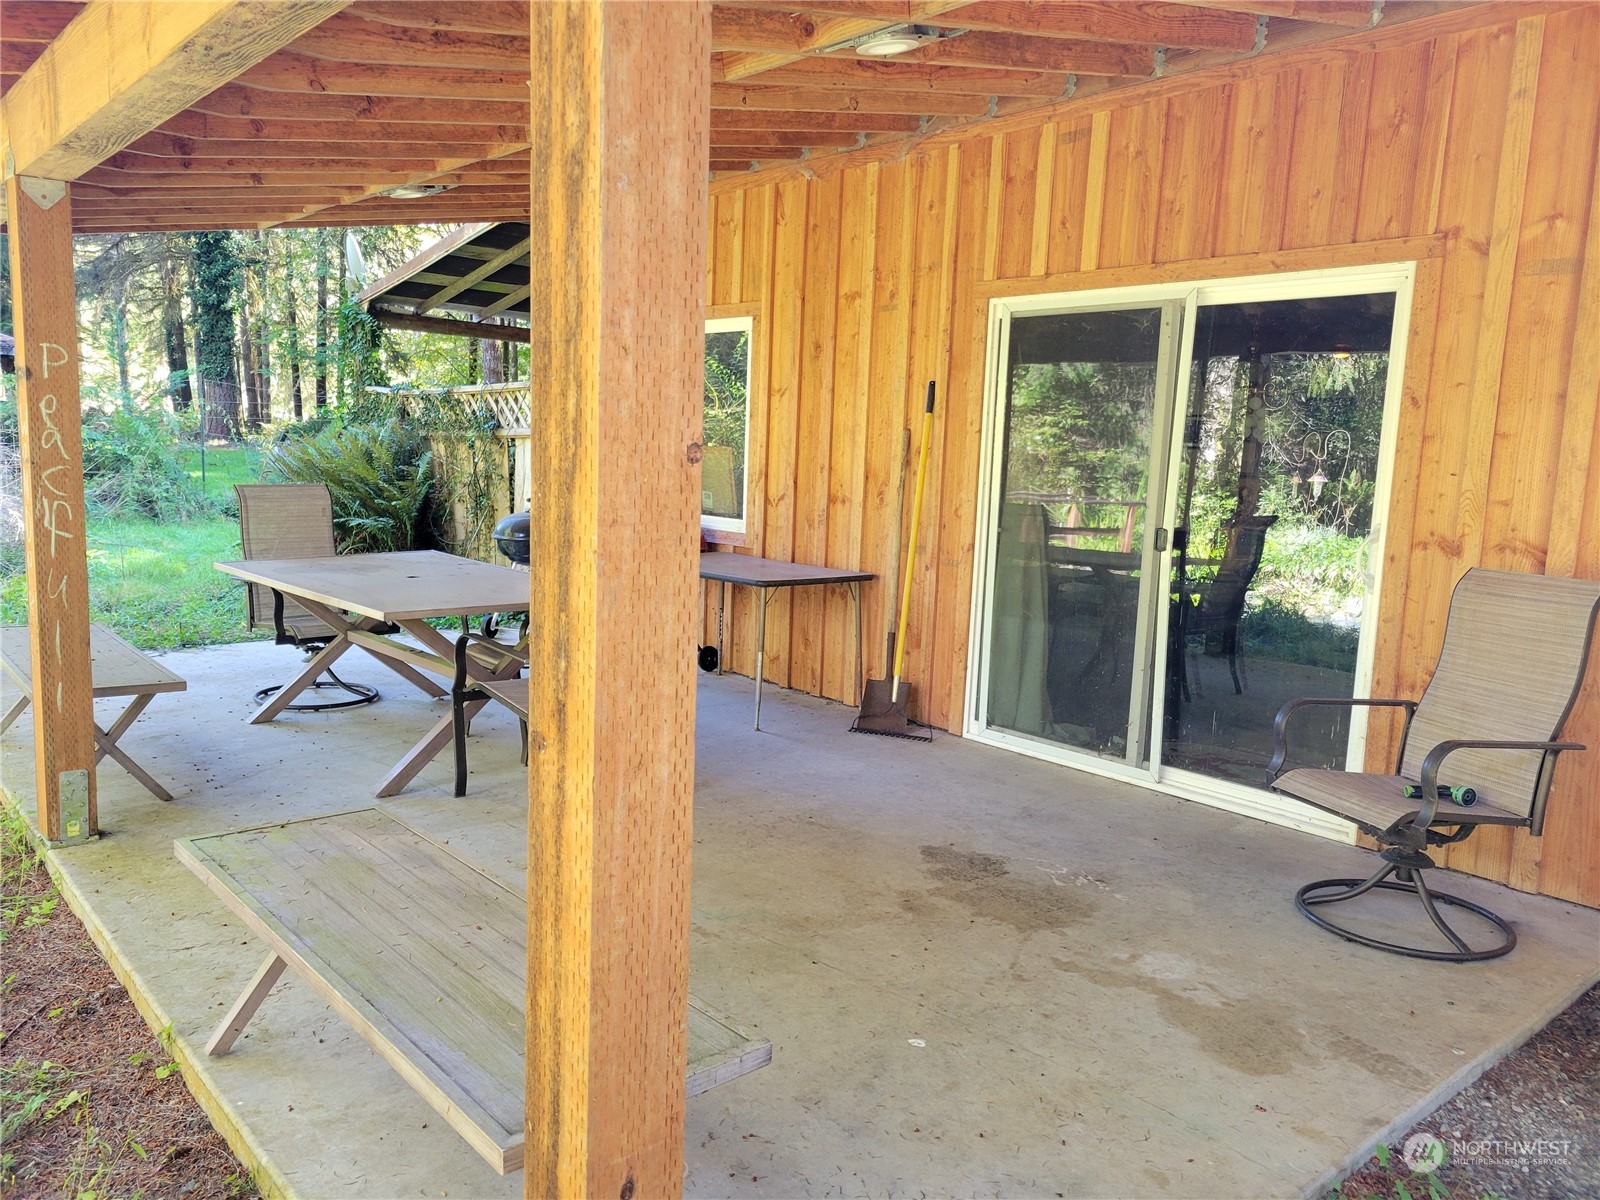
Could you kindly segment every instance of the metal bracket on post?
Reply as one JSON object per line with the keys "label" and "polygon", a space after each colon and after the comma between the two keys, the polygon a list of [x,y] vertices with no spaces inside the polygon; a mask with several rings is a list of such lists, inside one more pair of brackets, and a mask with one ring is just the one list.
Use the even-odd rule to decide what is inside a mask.
{"label": "metal bracket on post", "polygon": [[63,181],[36,177],[22,176],[18,180],[20,189],[36,203],[42,210],[48,210],[65,197],[67,184]]}
{"label": "metal bracket on post", "polygon": [[49,843],[55,847],[86,843],[94,836],[89,830],[89,784],[88,771],[83,768],[61,772],[59,779],[60,816],[62,837]]}

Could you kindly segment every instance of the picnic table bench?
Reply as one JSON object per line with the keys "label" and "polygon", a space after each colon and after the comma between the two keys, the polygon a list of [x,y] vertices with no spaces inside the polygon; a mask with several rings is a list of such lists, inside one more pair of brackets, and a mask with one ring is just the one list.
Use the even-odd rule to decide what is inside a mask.
{"label": "picnic table bench", "polygon": [[[523,897],[438,843],[375,808],[175,842],[176,855],[271,948],[266,961],[216,1029],[206,1052],[221,1055],[231,1047],[285,968],[292,968],[501,1174],[521,1169],[523,1157],[526,911]],[[770,1063],[772,1043],[749,1036],[691,995],[688,1008],[687,1095],[692,1096]]]}
{"label": "picnic table bench", "polygon": [[[91,678],[93,698],[130,697],[131,701],[108,730],[94,723],[94,739],[97,746],[96,763],[109,755],[161,801],[172,801],[173,795],[116,744],[157,693],[186,691],[187,682],[143,653],[106,626],[95,624],[90,626]],[[4,733],[31,702],[33,682],[29,632],[27,624],[0,625],[0,664],[9,683],[18,692],[0,719],[0,733]]]}

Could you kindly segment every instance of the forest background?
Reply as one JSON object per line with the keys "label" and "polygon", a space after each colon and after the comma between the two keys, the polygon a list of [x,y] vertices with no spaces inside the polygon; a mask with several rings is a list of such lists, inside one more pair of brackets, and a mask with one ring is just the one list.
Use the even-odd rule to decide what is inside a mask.
{"label": "forest background", "polygon": [[[210,565],[239,555],[235,482],[325,481],[334,495],[336,536],[342,551],[462,547],[461,537],[482,541],[506,490],[505,445],[487,414],[443,396],[444,388],[518,380],[526,371],[526,350],[502,341],[384,330],[353,301],[362,286],[392,271],[449,226],[342,228],[80,236],[74,239],[82,369],[81,391],[92,620],[110,625],[147,650],[250,638],[240,588]],[[0,622],[26,621],[15,377],[6,375],[0,407]],[[8,249],[0,236],[0,332],[13,330]]]}

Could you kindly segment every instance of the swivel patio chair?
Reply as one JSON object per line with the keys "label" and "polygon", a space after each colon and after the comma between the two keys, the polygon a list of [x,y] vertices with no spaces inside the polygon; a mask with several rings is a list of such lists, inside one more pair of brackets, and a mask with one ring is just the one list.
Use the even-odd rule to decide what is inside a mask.
{"label": "swivel patio chair", "polygon": [[[244,559],[275,559],[331,557],[336,554],[330,493],[325,484],[276,484],[268,485],[234,485],[239,507],[241,548]],[[249,628],[271,630],[278,645],[290,645],[313,655],[334,639],[335,630],[300,605],[262,584],[247,584],[247,615]],[[332,711],[373,703],[381,697],[374,686],[342,680],[330,667],[306,690],[316,694],[334,692],[339,694],[328,700],[315,699],[286,705],[291,711]],[[260,703],[278,691],[281,684],[256,690],[255,699]]]}
{"label": "swivel patio chair", "polygon": [[[1520,827],[1539,837],[1558,754],[1587,747],[1558,739],[1583,679],[1600,598],[1600,582],[1472,569],[1459,581],[1453,594],[1440,659],[1421,699],[1298,699],[1283,705],[1274,722],[1275,752],[1267,771],[1274,790],[1351,821],[1381,844],[1382,866],[1367,879],[1325,879],[1305,885],[1296,894],[1297,907],[1313,922],[1347,940],[1394,953],[1431,960],[1461,962],[1499,957],[1515,947],[1516,933],[1505,920],[1477,904],[1430,889],[1424,872],[1436,866],[1427,849],[1461,842],[1483,825]],[[1308,706],[1397,706],[1407,714],[1394,774],[1311,769],[1283,770],[1290,751],[1287,733],[1292,714]],[[1451,950],[1391,942],[1332,921],[1317,908],[1355,899],[1375,890],[1413,893]],[[1476,949],[1440,915],[1440,905],[1473,913],[1499,932],[1492,944]]]}

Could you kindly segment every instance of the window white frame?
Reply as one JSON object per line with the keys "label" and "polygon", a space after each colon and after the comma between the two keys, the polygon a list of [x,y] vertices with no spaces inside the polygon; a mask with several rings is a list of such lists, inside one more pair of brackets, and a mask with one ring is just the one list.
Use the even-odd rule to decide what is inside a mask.
{"label": "window white frame", "polygon": [[702,509],[700,522],[703,529],[742,535],[746,533],[749,525],[750,494],[751,412],[756,402],[754,383],[756,372],[755,318],[752,314],[706,318],[703,332],[708,336],[719,333],[744,332],[750,343],[747,357],[745,427],[743,433],[744,468],[741,481],[742,491],[739,517],[716,516],[705,512],[705,495],[702,491]]}

